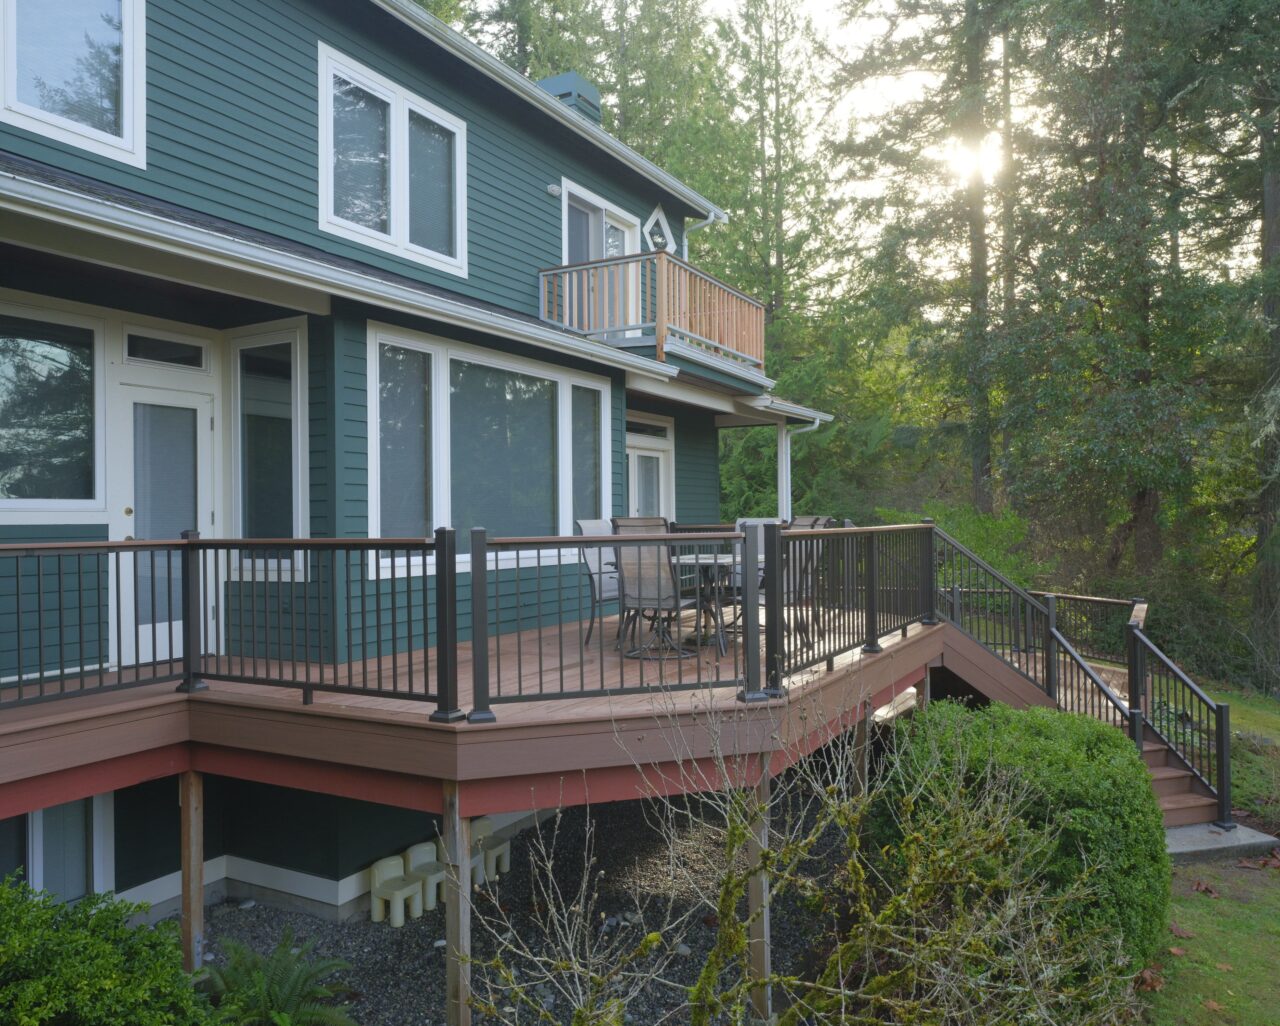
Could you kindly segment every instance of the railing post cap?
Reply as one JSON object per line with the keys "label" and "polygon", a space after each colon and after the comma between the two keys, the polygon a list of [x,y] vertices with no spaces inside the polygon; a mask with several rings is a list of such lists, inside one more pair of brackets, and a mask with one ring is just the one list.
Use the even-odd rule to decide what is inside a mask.
{"label": "railing post cap", "polygon": [[921,524],[932,525],[936,524],[935,518],[929,517],[921,517]]}
{"label": "railing post cap", "polygon": [[200,534],[198,530],[183,530],[180,536],[182,540],[199,540]]}

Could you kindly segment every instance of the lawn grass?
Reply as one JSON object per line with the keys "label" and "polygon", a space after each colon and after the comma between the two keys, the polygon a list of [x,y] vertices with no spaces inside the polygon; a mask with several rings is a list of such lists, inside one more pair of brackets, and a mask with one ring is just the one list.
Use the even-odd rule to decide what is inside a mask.
{"label": "lawn grass", "polygon": [[1248,813],[1259,827],[1273,833],[1280,831],[1280,700],[1222,685],[1212,685],[1206,689],[1214,699],[1229,702],[1232,731],[1232,807]]}
{"label": "lawn grass", "polygon": [[[1276,974],[1280,956],[1280,869],[1239,869],[1233,859],[1176,865],[1173,879],[1172,922],[1193,936],[1182,939],[1170,932],[1168,945],[1185,953],[1179,955],[1167,951],[1156,970],[1164,989],[1148,994],[1147,1022],[1153,1026],[1273,1026],[1280,1021],[1280,977]],[[1194,890],[1197,882],[1210,886],[1220,897]]]}

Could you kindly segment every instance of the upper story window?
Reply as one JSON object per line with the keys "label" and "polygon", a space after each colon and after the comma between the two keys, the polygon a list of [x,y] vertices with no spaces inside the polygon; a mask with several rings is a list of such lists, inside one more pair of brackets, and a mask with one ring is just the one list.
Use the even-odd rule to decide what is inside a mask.
{"label": "upper story window", "polygon": [[636,218],[603,198],[563,178],[561,188],[562,210],[562,259],[565,264],[572,265],[638,253],[640,248],[640,225]]}
{"label": "upper story window", "polygon": [[320,48],[320,228],[456,275],[466,276],[466,123],[321,43]]}
{"label": "upper story window", "polygon": [[29,131],[140,167],[145,167],[145,0],[0,0],[0,40],[0,119]]}

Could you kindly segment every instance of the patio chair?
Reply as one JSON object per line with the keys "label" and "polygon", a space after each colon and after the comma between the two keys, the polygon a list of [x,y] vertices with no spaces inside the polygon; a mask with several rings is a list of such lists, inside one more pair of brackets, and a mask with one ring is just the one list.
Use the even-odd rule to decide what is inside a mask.
{"label": "patio chair", "polygon": [[446,868],[438,859],[438,852],[435,842],[426,841],[411,846],[402,856],[404,864],[406,878],[417,881],[422,889],[424,908],[429,911],[435,909],[439,900],[442,900],[447,872]]}
{"label": "patio chair", "polygon": [[482,853],[486,879],[495,879],[502,873],[510,873],[510,841],[493,834],[492,821],[486,816],[475,818],[472,822],[473,847]]}
{"label": "patio chair", "polygon": [[833,518],[822,516],[801,516],[792,518],[788,525],[789,530],[817,530],[832,527],[835,522]]}
{"label": "patio chair", "polygon": [[[668,542],[649,545],[618,545],[617,558],[622,619],[620,636],[624,643],[629,631],[633,647],[623,654],[633,658],[663,657],[668,654],[681,658],[693,654],[683,648],[670,626],[684,611],[697,606],[697,600],[682,598]],[[667,534],[669,525],[665,518],[656,517],[613,518],[614,533],[620,535]],[[650,636],[641,644],[638,639],[641,619],[650,623]]]}
{"label": "patio chair", "polygon": [[[597,621],[603,623],[603,605],[618,600],[619,590],[615,549],[584,545],[580,550],[580,557],[587,570],[590,589],[591,618],[584,642],[584,647],[588,646]],[[577,526],[583,536],[601,536],[613,533],[612,522],[606,519],[584,519],[576,521]],[[621,635],[621,619],[617,631]]]}
{"label": "patio chair", "polygon": [[404,927],[407,902],[410,918],[419,918],[423,913],[423,890],[421,882],[406,876],[404,859],[399,856],[390,856],[379,860],[370,868],[371,880],[371,920],[376,923],[384,921],[389,914],[391,928]]}

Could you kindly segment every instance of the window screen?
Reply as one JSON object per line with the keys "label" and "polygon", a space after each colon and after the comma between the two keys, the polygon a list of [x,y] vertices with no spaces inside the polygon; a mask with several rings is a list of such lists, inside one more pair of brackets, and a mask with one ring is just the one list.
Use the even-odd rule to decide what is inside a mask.
{"label": "window screen", "polygon": [[379,351],[380,487],[380,532],[382,537],[423,538],[432,532],[430,355],[420,351],[382,344]]}
{"label": "window screen", "polygon": [[90,330],[0,316],[0,499],[89,500],[95,496],[94,336]]}
{"label": "window screen", "polygon": [[17,96],[20,102],[112,136],[123,136],[123,40],[122,0],[16,0],[16,54]]}
{"label": "window screen", "polygon": [[451,363],[450,422],[451,426],[452,520],[458,532],[460,548],[472,527],[484,526],[492,536],[555,535],[558,524],[557,483],[557,387],[555,381],[457,360]]}
{"label": "window screen", "polygon": [[273,345],[242,349],[240,356],[242,535],[247,538],[288,538],[294,535],[294,496],[292,346],[288,342]]}
{"label": "window screen", "polygon": [[409,166],[410,184],[409,239],[412,244],[449,256],[457,255],[454,227],[454,133],[414,111],[409,111]]}
{"label": "window screen", "polygon": [[382,234],[390,234],[390,163],[389,158],[390,104],[368,91],[335,74],[332,81],[333,93],[333,193],[334,215]]}
{"label": "window screen", "polygon": [[572,394],[573,519],[594,519],[602,516],[601,487],[601,393],[595,389],[573,385]]}

